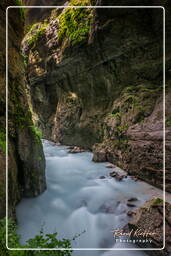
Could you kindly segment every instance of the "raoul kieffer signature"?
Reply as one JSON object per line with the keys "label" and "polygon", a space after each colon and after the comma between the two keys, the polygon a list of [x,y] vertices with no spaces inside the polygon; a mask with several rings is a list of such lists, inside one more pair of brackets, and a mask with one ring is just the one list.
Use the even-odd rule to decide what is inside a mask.
{"label": "raoul kieffer signature", "polygon": [[136,237],[141,237],[145,238],[156,235],[158,234],[155,232],[153,232],[149,230],[136,229],[136,230],[131,229],[129,232],[125,232],[124,230],[120,229],[115,229],[110,232],[112,232],[114,236],[118,237],[121,236]]}

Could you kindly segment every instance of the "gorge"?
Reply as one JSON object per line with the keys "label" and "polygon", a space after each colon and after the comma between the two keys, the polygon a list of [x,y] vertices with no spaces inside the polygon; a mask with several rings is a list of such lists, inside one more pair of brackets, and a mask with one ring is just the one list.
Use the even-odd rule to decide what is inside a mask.
{"label": "gorge", "polygon": [[[84,215],[85,226],[89,226],[94,230],[93,237],[98,233],[97,240],[89,236],[87,240],[83,241],[87,234],[81,234],[80,238],[76,239],[77,246],[86,247],[92,242],[92,247],[113,247],[113,241],[109,233],[110,223],[119,223],[121,228],[131,220],[127,214],[131,207],[127,206],[127,200],[134,197],[138,198],[134,210],[143,205],[147,201],[155,198],[147,208],[157,216],[159,222],[162,218],[163,160],[163,15],[163,5],[166,12],[166,54],[165,73],[166,77],[165,94],[166,120],[165,134],[166,138],[165,157],[167,202],[170,202],[171,182],[171,166],[170,162],[171,152],[171,94],[170,77],[171,65],[170,52],[171,48],[170,13],[171,6],[168,1],[142,0],[140,5],[149,6],[157,6],[157,8],[98,8],[102,6],[120,5],[129,6],[140,6],[139,1],[82,0],[71,0],[67,1],[48,1],[49,5],[97,6],[97,8],[46,8],[8,9],[8,151],[8,217],[18,220],[18,232],[22,234],[21,241],[40,230],[43,220],[42,211],[45,215],[46,222],[51,222],[63,220],[69,227],[58,233],[63,237],[72,230],[71,226],[78,222],[78,227]],[[1,106],[0,115],[0,186],[1,219],[5,216],[5,85],[5,43],[3,37],[0,41],[1,54],[0,59],[1,66],[0,75],[0,102]],[[167,255],[171,248],[170,233],[171,227],[170,204],[166,203],[166,249],[162,251],[146,251],[151,255]],[[126,177],[119,181],[115,178],[110,178],[109,171],[105,166],[107,161],[115,165],[114,172],[119,172],[120,168],[126,171]],[[8,4],[2,0],[1,9],[1,36],[5,35],[5,8],[10,5],[19,5],[18,1],[9,0]],[[74,154],[68,152],[69,146],[78,147],[86,152]],[[162,247],[162,238],[158,236],[153,245],[158,248]],[[36,0],[26,0],[22,3],[29,6],[36,5]],[[77,234],[84,231],[82,227],[75,230]],[[143,228],[143,215],[138,225]],[[38,5],[46,5],[46,1],[41,0]],[[150,220],[148,224],[154,228],[154,223]],[[162,224],[156,227],[162,232]],[[50,227],[52,222],[46,232],[53,231]],[[106,230],[101,238],[102,229]],[[69,221],[65,216],[69,212]],[[41,138],[43,138],[44,153]],[[45,212],[48,206],[49,213]]]}

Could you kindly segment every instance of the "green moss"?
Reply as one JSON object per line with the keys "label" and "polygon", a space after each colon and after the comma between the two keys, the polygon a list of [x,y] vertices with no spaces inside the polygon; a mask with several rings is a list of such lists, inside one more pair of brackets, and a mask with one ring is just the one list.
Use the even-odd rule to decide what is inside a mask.
{"label": "green moss", "polygon": [[20,128],[31,125],[32,121],[32,116],[30,111],[20,102],[20,98],[22,97],[22,88],[20,88],[17,81],[13,84],[13,86],[14,87],[10,88],[10,100],[12,101],[13,105],[12,111],[9,112],[9,118],[13,121],[16,126],[16,127],[20,127]]}
{"label": "green moss", "polygon": [[[19,8],[20,16],[22,20],[23,22],[25,18],[25,12],[24,8]],[[22,0],[15,0],[15,5],[18,6],[23,6]]]}
{"label": "green moss", "polygon": [[31,26],[28,28],[26,29],[29,29],[26,41],[29,45],[31,45],[37,41],[45,32],[46,28],[47,28],[48,24],[47,20],[43,20],[45,21],[41,23],[35,23]]}
{"label": "green moss", "polygon": [[[81,41],[85,40],[88,36],[93,18],[92,10],[89,8],[66,8],[64,12],[59,16],[59,26],[58,37],[60,41],[64,38],[70,39],[69,40],[72,45],[73,45]],[[75,6],[86,6],[90,5],[90,1],[88,0],[82,0],[84,1],[78,0],[72,0],[71,2],[70,0],[70,5]]]}
{"label": "green moss", "polygon": [[171,126],[171,119],[167,119],[166,122],[166,126]]}
{"label": "green moss", "polygon": [[120,119],[121,117],[121,113],[119,112],[115,113],[111,113],[107,114],[107,117],[112,118],[116,118]]}
{"label": "green moss", "polygon": [[116,128],[115,133],[116,137],[121,138],[123,138],[128,128],[128,124],[126,123],[122,124],[124,125],[117,125]]}
{"label": "green moss", "polygon": [[4,154],[6,151],[6,133],[4,131],[0,130],[0,148]]}
{"label": "green moss", "polygon": [[153,200],[153,204],[158,204],[163,203],[163,200],[161,198],[157,198]]}
{"label": "green moss", "polygon": [[21,54],[23,58],[25,68],[26,66],[27,68],[28,62],[28,56],[22,53]]}
{"label": "green moss", "polygon": [[37,127],[33,125],[28,127],[32,128],[31,129],[31,130],[35,137],[37,143],[39,143],[42,137],[42,131]]}

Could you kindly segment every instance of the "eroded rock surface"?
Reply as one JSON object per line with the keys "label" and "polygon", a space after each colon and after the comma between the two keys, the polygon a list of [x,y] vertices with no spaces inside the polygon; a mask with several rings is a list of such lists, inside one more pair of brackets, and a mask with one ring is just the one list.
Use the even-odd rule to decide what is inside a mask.
{"label": "eroded rock surface", "polygon": [[[94,156],[93,161],[108,161],[126,170],[131,174],[161,188],[163,187],[163,61],[162,23],[163,9],[122,9],[108,8],[110,9],[82,10],[80,18],[75,18],[77,35],[71,32],[67,27],[67,19],[71,20],[71,13],[63,9],[53,10],[46,19],[38,22],[28,31],[23,42],[23,52],[27,60],[27,76],[29,84],[30,101],[35,122],[42,130],[45,137],[64,144],[78,146],[82,148],[93,150]],[[170,72],[171,62],[169,53],[171,49],[170,36],[170,3],[161,1],[143,1],[144,5],[164,5],[166,9],[166,29],[167,33],[166,54],[166,166],[166,190],[171,192],[171,168],[170,161],[171,131],[170,90]],[[117,5],[122,3],[117,1],[97,1],[96,5]],[[73,0],[67,4],[92,4],[95,2],[86,0],[81,2]],[[139,5],[139,1],[134,1],[134,5]]]}
{"label": "eroded rock surface", "polygon": [[[20,45],[23,34],[24,23],[22,13],[17,9],[9,9],[9,38],[8,42],[9,46],[8,51],[9,56],[8,61],[9,62],[8,75],[9,80],[8,83],[8,125],[9,129],[8,140],[8,185],[9,190],[8,194],[9,202],[8,211],[9,217],[15,217],[15,206],[22,196],[35,196],[43,192],[46,188],[45,175],[45,162],[44,155],[40,138],[36,134],[31,117],[31,113],[28,106],[26,91],[26,82],[24,74],[25,70],[24,71],[23,59],[20,52]],[[0,201],[1,199],[0,218],[5,216],[5,168],[5,155],[6,151],[5,144],[5,37],[5,9],[7,5],[6,1],[2,1],[0,11],[1,23],[0,28],[1,32],[0,47],[1,52],[0,59],[1,66],[0,73],[0,95],[1,93],[0,101],[1,105],[0,112]],[[14,1],[8,1],[8,5],[14,5]]]}
{"label": "eroded rock surface", "polygon": [[[154,199],[145,203],[142,207],[137,210],[135,210],[133,214],[129,214],[132,216],[130,221],[129,224],[129,229],[145,231],[152,232],[154,233],[147,236],[148,239],[152,239],[152,243],[146,244],[145,244],[147,248],[162,248],[163,246],[163,217],[164,219],[163,212],[163,201],[158,198],[159,199]],[[158,251],[146,251],[149,255],[156,256],[161,256],[168,255],[168,252],[171,252],[171,206],[170,204],[166,202],[166,214],[165,218],[166,226],[166,235],[165,237],[166,241],[166,245],[164,250]],[[138,243],[139,247],[144,246],[144,244]]]}

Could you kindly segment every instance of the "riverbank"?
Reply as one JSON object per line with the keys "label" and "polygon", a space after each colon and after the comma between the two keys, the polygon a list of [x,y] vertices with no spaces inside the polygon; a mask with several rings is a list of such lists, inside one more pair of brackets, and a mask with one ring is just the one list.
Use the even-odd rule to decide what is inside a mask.
{"label": "riverbank", "polygon": [[[56,146],[56,144],[48,141],[43,142],[46,161],[46,172],[47,190],[41,195],[35,198],[24,198],[17,207],[18,232],[21,236],[21,241],[24,245],[25,241],[39,232],[42,227],[45,232],[49,233],[57,231],[59,234],[59,238],[65,237],[71,239],[76,235],[81,234],[77,239],[73,241],[72,248],[112,248],[115,244],[111,230],[115,228],[121,228],[126,225],[129,221],[128,211],[137,209],[147,201],[155,197],[162,197],[162,191],[142,181],[136,181],[128,176],[120,181],[118,181],[110,176],[111,168],[106,168],[107,163],[96,163],[92,161],[92,152],[85,152],[74,154],[69,152],[68,146]],[[131,206],[130,198],[136,198],[135,202]],[[117,167],[113,170],[118,171]],[[170,202],[170,195],[168,199]]]}

